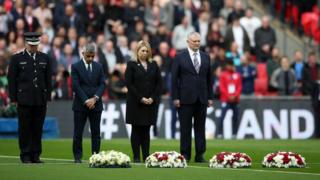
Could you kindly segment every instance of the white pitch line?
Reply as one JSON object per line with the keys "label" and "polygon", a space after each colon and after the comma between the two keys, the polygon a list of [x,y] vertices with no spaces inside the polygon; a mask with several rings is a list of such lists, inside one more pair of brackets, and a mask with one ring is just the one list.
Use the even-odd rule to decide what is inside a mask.
{"label": "white pitch line", "polygon": [[[286,174],[290,174],[307,175],[320,176],[320,174],[314,173],[297,172],[283,171],[267,170],[252,169],[238,168],[213,168],[211,169],[221,170],[219,169],[223,170],[227,170],[242,171],[246,171],[263,172],[280,173]],[[208,169],[208,167],[194,166],[189,166],[187,167],[197,168]]]}
{"label": "white pitch line", "polygon": [[[305,175],[320,176],[320,174],[314,173],[300,172],[282,171],[268,170],[254,169],[250,169],[232,168],[213,168],[211,169],[218,170],[222,170],[241,171],[246,171],[261,172],[265,172],[289,174]],[[44,160],[61,161],[65,161],[72,162],[75,160],[70,159],[66,159],[48,158],[40,158]],[[14,156],[0,155],[0,158],[7,158],[18,159],[21,157],[17,156]],[[187,167],[202,169],[209,169],[209,167],[199,166],[190,166],[188,165]],[[4,164],[11,165],[17,165],[22,163],[0,163],[0,165]],[[50,164],[74,164],[72,163],[45,163],[41,165]],[[132,163],[130,164],[145,166],[145,164],[141,163]],[[84,163],[88,163],[88,161],[87,160],[83,160]],[[314,164],[320,164],[320,163],[312,163]],[[311,163],[307,163],[310,164],[312,164]]]}

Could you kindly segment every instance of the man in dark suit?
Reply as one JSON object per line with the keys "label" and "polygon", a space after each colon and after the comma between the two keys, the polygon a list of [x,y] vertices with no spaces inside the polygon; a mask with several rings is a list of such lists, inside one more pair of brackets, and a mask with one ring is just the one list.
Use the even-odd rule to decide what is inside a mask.
{"label": "man in dark suit", "polygon": [[100,143],[101,139],[100,134],[100,125],[101,113],[103,109],[102,100],[101,100],[105,87],[104,73],[102,67],[99,63],[93,61],[95,54],[96,50],[95,45],[89,44],[84,47],[82,60],[72,65],[72,77],[74,97],[73,107],[74,115],[74,126],[73,147],[73,151],[75,163],[81,163],[82,153],[82,137],[85,124],[88,118],[89,118],[91,134],[92,145],[91,147],[92,153],[98,153],[100,149]]}
{"label": "man in dark suit", "polygon": [[178,109],[180,124],[181,137],[180,140],[180,150],[182,155],[189,161],[191,157],[191,142],[192,118],[194,118],[194,125],[196,153],[195,162],[207,162],[203,157],[206,149],[205,132],[205,125],[207,106],[211,106],[213,103],[212,99],[213,97],[213,93],[211,83],[211,77],[210,58],[206,53],[199,51],[200,45],[200,36],[198,32],[193,32],[188,35],[187,44],[188,42],[188,49],[182,51],[177,54],[173,62],[172,71],[172,93],[174,104]]}
{"label": "man in dark suit", "polygon": [[8,73],[9,87],[9,91],[11,102],[17,105],[18,113],[19,146],[20,150],[20,158],[23,163],[42,163],[39,157],[42,151],[41,141],[43,125],[46,113],[47,101],[50,101],[51,97],[51,60],[46,54],[36,51],[40,42],[39,38],[41,34],[33,32],[27,32],[24,34],[26,43],[26,49],[19,53],[13,55],[10,61]]}

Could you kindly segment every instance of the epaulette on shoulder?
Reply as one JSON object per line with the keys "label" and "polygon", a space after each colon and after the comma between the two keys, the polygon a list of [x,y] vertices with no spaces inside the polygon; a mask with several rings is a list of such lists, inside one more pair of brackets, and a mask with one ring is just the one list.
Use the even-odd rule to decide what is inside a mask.
{"label": "epaulette on shoulder", "polygon": [[19,50],[21,51],[17,51],[12,54],[13,55],[17,55],[25,52],[23,51],[25,50]]}

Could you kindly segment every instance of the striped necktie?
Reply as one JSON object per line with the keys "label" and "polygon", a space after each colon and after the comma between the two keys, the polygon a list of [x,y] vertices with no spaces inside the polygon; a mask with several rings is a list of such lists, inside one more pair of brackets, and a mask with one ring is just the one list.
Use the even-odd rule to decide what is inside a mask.
{"label": "striped necktie", "polygon": [[192,55],[194,56],[193,60],[193,64],[195,69],[197,73],[199,73],[200,67],[199,59],[197,57],[197,53],[196,52]]}

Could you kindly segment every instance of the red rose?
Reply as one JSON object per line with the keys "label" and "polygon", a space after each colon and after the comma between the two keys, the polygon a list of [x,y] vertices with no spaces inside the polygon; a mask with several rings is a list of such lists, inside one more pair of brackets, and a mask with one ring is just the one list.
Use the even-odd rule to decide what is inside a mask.
{"label": "red rose", "polygon": [[282,159],[284,164],[288,164],[290,161],[289,156],[288,158],[288,154],[284,154],[283,157],[284,155],[283,159]]}
{"label": "red rose", "polygon": [[223,162],[224,160],[224,155],[222,154],[218,154],[217,157],[217,161],[219,162]]}
{"label": "red rose", "polygon": [[241,158],[241,154],[240,153],[236,153],[234,156],[235,160],[237,160],[237,161]]}
{"label": "red rose", "polygon": [[298,164],[299,165],[304,165],[304,164],[301,158],[300,159],[299,158],[297,162]]}
{"label": "red rose", "polygon": [[177,157],[179,158],[177,159],[180,159],[182,162],[184,159],[185,158],[181,155]]}
{"label": "red rose", "polygon": [[251,159],[247,156],[243,156],[243,157],[249,164],[251,161]]}
{"label": "red rose", "polygon": [[274,157],[277,155],[273,154],[269,156],[267,160],[268,162],[272,162]]}

